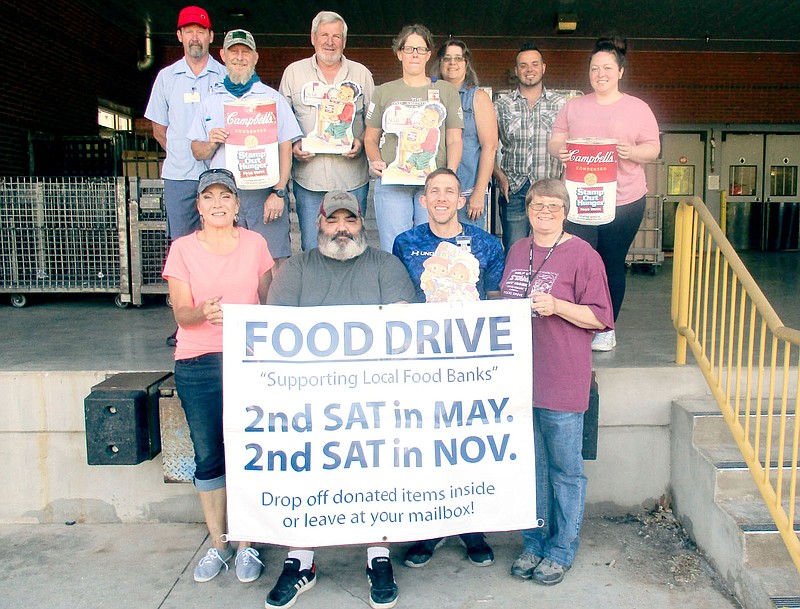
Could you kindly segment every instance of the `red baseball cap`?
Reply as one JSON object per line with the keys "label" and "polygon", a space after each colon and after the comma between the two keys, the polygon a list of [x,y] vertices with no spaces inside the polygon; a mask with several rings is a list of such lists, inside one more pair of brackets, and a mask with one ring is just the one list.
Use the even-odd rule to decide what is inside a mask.
{"label": "red baseball cap", "polygon": [[181,10],[179,14],[177,26],[179,29],[190,24],[197,24],[207,29],[211,29],[211,23],[207,12],[202,8],[195,6],[187,6]]}

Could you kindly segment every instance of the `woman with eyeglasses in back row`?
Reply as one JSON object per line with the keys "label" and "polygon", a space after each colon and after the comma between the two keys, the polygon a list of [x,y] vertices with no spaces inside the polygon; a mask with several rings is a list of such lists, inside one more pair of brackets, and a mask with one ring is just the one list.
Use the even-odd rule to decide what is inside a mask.
{"label": "woman with eyeglasses in back row", "polygon": [[428,220],[426,209],[418,203],[427,175],[438,168],[446,167],[456,172],[461,159],[463,122],[458,90],[448,82],[429,78],[426,73],[426,65],[431,56],[433,42],[431,32],[423,25],[406,25],[394,40],[392,49],[402,67],[402,78],[377,87],[367,111],[364,145],[371,173],[376,178],[374,197],[381,249],[391,253],[395,237],[405,231]]}
{"label": "woman with eyeglasses in back row", "polygon": [[479,87],[479,80],[473,64],[472,55],[466,44],[459,39],[450,39],[440,47],[433,73],[434,78],[441,78],[454,85],[459,91],[464,121],[464,129],[462,133],[462,155],[457,174],[462,186],[462,193],[468,201],[458,212],[459,222],[468,223],[487,229],[488,188],[492,175],[498,144],[498,125],[495,110],[490,96]]}

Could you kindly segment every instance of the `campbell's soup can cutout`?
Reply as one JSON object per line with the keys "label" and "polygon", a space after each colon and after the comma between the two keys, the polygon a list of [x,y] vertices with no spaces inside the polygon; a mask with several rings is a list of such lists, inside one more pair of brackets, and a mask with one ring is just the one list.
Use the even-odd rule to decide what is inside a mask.
{"label": "campbell's soup can cutout", "polygon": [[577,224],[598,225],[609,223],[615,218],[616,205],[617,157],[616,146],[618,140],[593,138],[567,139],[566,146],[571,155],[571,160],[566,163],[566,175],[565,184],[570,196],[570,206],[568,220]]}
{"label": "campbell's soup can cutout", "polygon": [[277,106],[274,100],[257,98],[224,103],[225,128],[230,132],[225,143],[225,167],[233,173],[237,187],[242,190],[263,189],[275,185],[279,179],[279,151],[277,117]]}

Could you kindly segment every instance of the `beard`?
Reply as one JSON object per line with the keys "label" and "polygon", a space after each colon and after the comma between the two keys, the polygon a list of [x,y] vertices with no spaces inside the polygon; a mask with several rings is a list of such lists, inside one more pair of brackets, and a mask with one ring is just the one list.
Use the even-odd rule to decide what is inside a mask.
{"label": "beard", "polygon": [[190,42],[188,46],[187,52],[188,56],[194,59],[200,59],[206,55],[206,50],[201,43],[192,43]]}
{"label": "beard", "polygon": [[326,65],[331,65],[338,64],[342,57],[343,53],[338,51],[322,51],[316,54],[319,60]]}
{"label": "beard", "polygon": [[231,66],[235,69],[233,71],[229,68],[228,76],[230,80],[233,84],[242,85],[246,84],[253,76],[255,71],[255,67],[252,68],[245,71],[237,70],[238,66]]}
{"label": "beard", "polygon": [[[318,232],[318,249],[323,256],[342,261],[350,260],[364,253],[367,247],[367,240],[365,232],[362,228],[359,232],[354,235],[346,232],[339,232],[329,238],[325,236],[322,232]],[[338,240],[342,237],[348,238],[343,244]]]}

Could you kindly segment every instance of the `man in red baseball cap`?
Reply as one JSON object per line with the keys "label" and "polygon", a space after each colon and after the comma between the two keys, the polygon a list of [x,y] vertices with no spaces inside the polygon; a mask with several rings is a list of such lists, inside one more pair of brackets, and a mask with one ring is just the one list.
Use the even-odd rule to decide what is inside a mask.
{"label": "man in red baseball cap", "polygon": [[222,81],[227,73],[223,65],[209,55],[209,49],[214,37],[210,17],[205,9],[195,6],[187,6],[181,10],[178,17],[176,34],[184,49],[184,57],[160,71],[155,81],[145,115],[153,124],[153,134],[167,153],[162,172],[164,183],[164,195],[169,235],[172,240],[190,233],[200,228],[200,220],[195,204],[198,177],[206,168],[204,163],[193,159],[187,134],[197,108],[215,83]]}
{"label": "man in red baseball cap", "polygon": [[[205,9],[195,6],[187,6],[179,12],[176,34],[184,49],[184,57],[160,71],[155,81],[144,116],[152,122],[154,136],[167,154],[162,169],[168,234],[172,240],[191,233],[200,228],[200,219],[195,203],[199,175],[206,169],[205,163],[194,159],[187,134],[197,108],[213,86],[224,79],[227,73],[223,65],[209,55],[209,48],[214,36],[209,15]],[[167,338],[167,344],[175,346],[175,334]]]}

